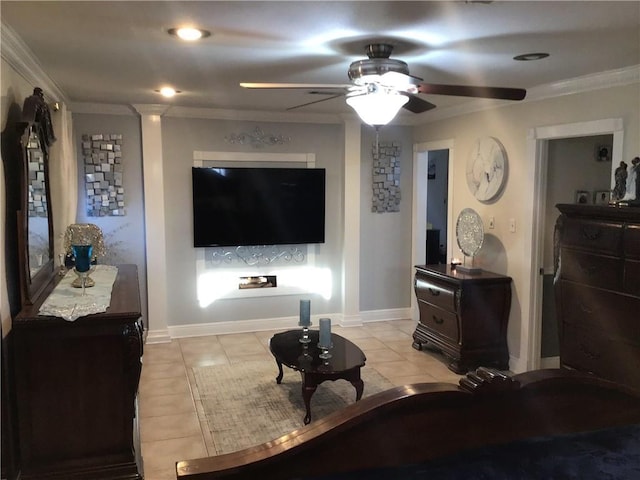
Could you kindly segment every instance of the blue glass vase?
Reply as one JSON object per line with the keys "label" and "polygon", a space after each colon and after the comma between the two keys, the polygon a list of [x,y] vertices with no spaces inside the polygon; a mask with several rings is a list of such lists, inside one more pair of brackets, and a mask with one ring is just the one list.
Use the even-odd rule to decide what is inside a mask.
{"label": "blue glass vase", "polygon": [[[93,245],[73,245],[71,247],[75,263],[74,271],[78,275],[80,282],[80,286],[82,289],[82,295],[85,295],[85,287],[94,285],[93,281],[89,284],[89,275],[93,269],[91,264],[92,260]],[[75,286],[75,282],[71,285]]]}

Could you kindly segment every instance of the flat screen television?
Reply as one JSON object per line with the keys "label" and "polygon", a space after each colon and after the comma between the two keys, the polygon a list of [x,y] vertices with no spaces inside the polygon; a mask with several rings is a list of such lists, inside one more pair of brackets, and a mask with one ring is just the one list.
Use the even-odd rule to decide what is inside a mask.
{"label": "flat screen television", "polygon": [[192,167],[193,201],[194,247],[271,245],[324,243],[325,233],[325,169],[289,168],[246,168]]}

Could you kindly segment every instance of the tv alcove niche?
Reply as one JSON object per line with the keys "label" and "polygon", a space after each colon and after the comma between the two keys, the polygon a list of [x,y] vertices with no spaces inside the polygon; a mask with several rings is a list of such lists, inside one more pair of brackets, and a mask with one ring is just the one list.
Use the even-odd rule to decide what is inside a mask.
{"label": "tv alcove niche", "polygon": [[[201,306],[205,306],[220,298],[228,299],[318,293],[312,285],[289,281],[296,273],[305,269],[316,269],[316,254],[319,244],[304,244],[300,245],[285,245],[257,247],[228,247],[196,247],[196,270],[198,290],[198,299]],[[193,167],[219,167],[236,168],[240,167],[291,168],[315,168],[315,153],[263,153],[193,151]],[[264,288],[246,288],[241,286],[246,278],[273,277],[275,269],[279,273],[274,281],[267,281]],[[253,262],[240,257],[250,256],[261,248],[264,249],[262,254],[274,259],[273,262]],[[212,283],[216,285],[215,289],[211,288]]]}

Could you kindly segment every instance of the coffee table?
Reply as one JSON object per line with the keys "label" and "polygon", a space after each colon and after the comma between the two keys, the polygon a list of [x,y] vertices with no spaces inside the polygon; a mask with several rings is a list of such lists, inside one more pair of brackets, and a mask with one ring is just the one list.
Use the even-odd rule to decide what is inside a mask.
{"label": "coffee table", "polygon": [[304,420],[305,425],[311,422],[310,401],[319,384],[327,380],[343,379],[349,381],[354,387],[356,391],[356,401],[361,399],[364,387],[360,374],[361,367],[365,365],[366,357],[360,348],[350,341],[334,333],[331,334],[333,347],[330,351],[332,358],[325,360],[320,359],[318,345],[319,332],[315,330],[309,330],[311,342],[306,346],[299,342],[303,332],[299,329],[277,333],[270,339],[269,346],[278,366],[279,373],[275,381],[280,384],[283,377],[283,364],[292,369],[300,372],[302,380],[302,395],[306,409]]}

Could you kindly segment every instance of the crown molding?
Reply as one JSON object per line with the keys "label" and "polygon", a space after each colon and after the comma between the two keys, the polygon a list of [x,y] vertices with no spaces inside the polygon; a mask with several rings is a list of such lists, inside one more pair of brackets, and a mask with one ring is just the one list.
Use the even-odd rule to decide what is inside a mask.
{"label": "crown molding", "polygon": [[114,104],[92,103],[88,102],[71,102],[68,109],[75,114],[94,114],[117,115],[139,116],[138,114],[132,105]]}
{"label": "crown molding", "polygon": [[165,114],[170,107],[168,105],[160,104],[132,104],[133,109],[140,115],[152,115],[161,116]]}
{"label": "crown molding", "polygon": [[33,53],[11,27],[5,23],[1,22],[0,34],[1,56],[10,66],[32,86],[42,88],[46,98],[51,102],[60,102],[68,104],[68,99],[65,93],[43,69]]}
{"label": "crown molding", "polygon": [[[518,104],[534,102],[552,98],[602,89],[630,85],[640,83],[640,64],[628,67],[596,73],[570,79],[545,84],[527,89],[527,94],[524,100],[517,102]],[[514,102],[482,99],[475,99],[463,104],[451,107],[433,110],[420,115],[415,116],[408,121],[414,126],[486,110],[515,105]]]}
{"label": "crown molding", "polygon": [[320,114],[302,113],[298,112],[294,113],[262,111],[236,110],[205,108],[170,106],[164,116],[176,117],[244,121],[258,121],[282,123],[303,123],[326,124],[338,124],[342,123],[341,117],[336,114]]}
{"label": "crown molding", "polygon": [[592,74],[561,81],[550,83],[529,89],[525,101],[533,101],[557,97],[567,95],[587,92],[604,88],[617,87],[640,83],[640,65],[634,66]]}

